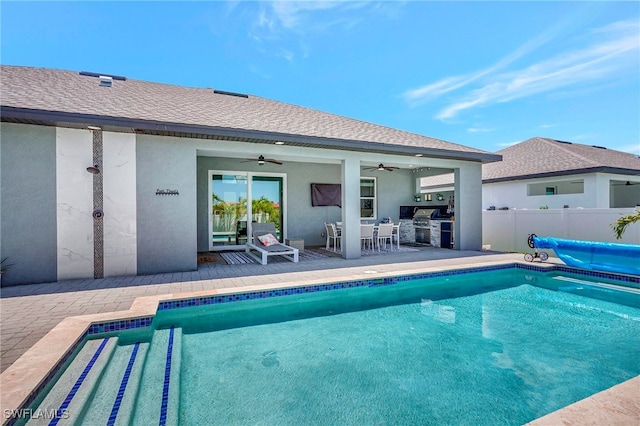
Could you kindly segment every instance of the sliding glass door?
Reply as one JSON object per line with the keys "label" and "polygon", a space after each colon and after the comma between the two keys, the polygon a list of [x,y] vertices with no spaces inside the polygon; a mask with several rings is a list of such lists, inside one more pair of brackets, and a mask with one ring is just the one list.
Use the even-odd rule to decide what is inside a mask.
{"label": "sliding glass door", "polygon": [[[239,225],[243,222],[246,224],[247,210],[248,179],[247,175],[227,173],[222,174],[212,174],[210,181],[210,188],[211,208],[209,209],[211,234],[210,249],[217,247],[232,246],[238,245],[242,236],[242,230]],[[246,241],[246,225],[244,236]]]}
{"label": "sliding glass door", "polygon": [[209,218],[210,250],[225,250],[244,249],[247,239],[251,234],[251,223],[273,222],[279,238],[281,242],[284,234],[283,226],[284,220],[284,196],[285,174],[278,174],[214,171],[209,171],[209,189],[210,199]]}
{"label": "sliding glass door", "polygon": [[251,212],[252,223],[262,223],[273,222],[278,235],[275,236],[281,241],[283,234],[281,224],[282,224],[283,184],[283,177],[253,176],[251,180]]}

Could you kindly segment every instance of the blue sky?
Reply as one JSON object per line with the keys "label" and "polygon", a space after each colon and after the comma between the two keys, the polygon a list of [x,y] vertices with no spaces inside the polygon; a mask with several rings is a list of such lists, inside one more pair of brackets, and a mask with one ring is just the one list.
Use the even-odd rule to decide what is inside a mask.
{"label": "blue sky", "polygon": [[1,60],[2,64],[32,66],[123,75],[134,79],[247,93],[380,124],[494,152],[536,135],[640,154],[640,1],[486,2],[143,2],[1,2]]}

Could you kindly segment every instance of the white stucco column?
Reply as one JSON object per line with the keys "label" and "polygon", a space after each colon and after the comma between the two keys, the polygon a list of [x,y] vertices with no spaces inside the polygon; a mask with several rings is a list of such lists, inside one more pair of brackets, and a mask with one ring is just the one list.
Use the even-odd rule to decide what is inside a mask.
{"label": "white stucco column", "polygon": [[454,226],[455,244],[455,248],[461,250],[481,250],[482,244],[482,164],[469,162],[462,167],[454,169],[455,207],[455,221]]}
{"label": "white stucco column", "polygon": [[[593,198],[595,201],[595,205],[592,207],[599,208],[610,208],[611,200],[610,188],[611,188],[610,180],[609,175],[604,175],[598,172],[595,176],[595,188],[593,191]],[[589,187],[588,189],[587,184],[590,180],[585,180],[585,185],[584,189],[585,193],[589,193]],[[591,207],[589,206],[583,206],[586,207]]]}
{"label": "white stucco column", "polygon": [[360,160],[354,157],[344,159],[341,164],[342,184],[342,219],[343,223],[342,232],[342,256],[347,259],[361,258],[360,241]]}

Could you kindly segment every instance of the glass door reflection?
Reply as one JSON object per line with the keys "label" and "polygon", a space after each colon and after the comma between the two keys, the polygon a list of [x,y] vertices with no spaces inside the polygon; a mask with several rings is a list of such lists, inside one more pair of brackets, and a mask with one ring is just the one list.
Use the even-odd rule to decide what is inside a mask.
{"label": "glass door reflection", "polygon": [[282,227],[283,187],[283,177],[259,176],[251,176],[251,214],[252,222],[263,223],[273,222],[278,235],[275,236],[281,241],[283,237]]}
{"label": "glass door reflection", "polygon": [[247,175],[215,174],[212,177],[211,187],[212,207],[211,215],[212,225],[212,248],[224,246],[237,246],[246,244],[247,232],[247,209],[248,179]]}

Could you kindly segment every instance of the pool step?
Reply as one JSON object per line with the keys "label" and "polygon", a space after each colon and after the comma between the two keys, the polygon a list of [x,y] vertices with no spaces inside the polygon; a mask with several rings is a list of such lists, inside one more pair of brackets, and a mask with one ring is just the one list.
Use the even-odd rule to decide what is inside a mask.
{"label": "pool step", "polygon": [[[26,425],[68,425],[73,424],[89,400],[101,378],[104,368],[109,362],[117,344],[117,337],[107,338],[87,341],[80,351],[39,405],[33,412],[38,414],[33,418]],[[58,416],[52,416],[55,412],[58,410]]]}
{"label": "pool step", "polygon": [[177,328],[155,330],[148,352],[137,397],[137,402],[131,424],[178,425],[180,368],[181,362],[182,328]]}
{"label": "pool step", "polygon": [[136,343],[123,346],[117,346],[108,365],[106,366],[100,382],[94,393],[90,403],[86,405],[81,419],[76,424],[127,425],[131,424],[131,419],[139,386],[146,354],[149,347],[149,343]]}

